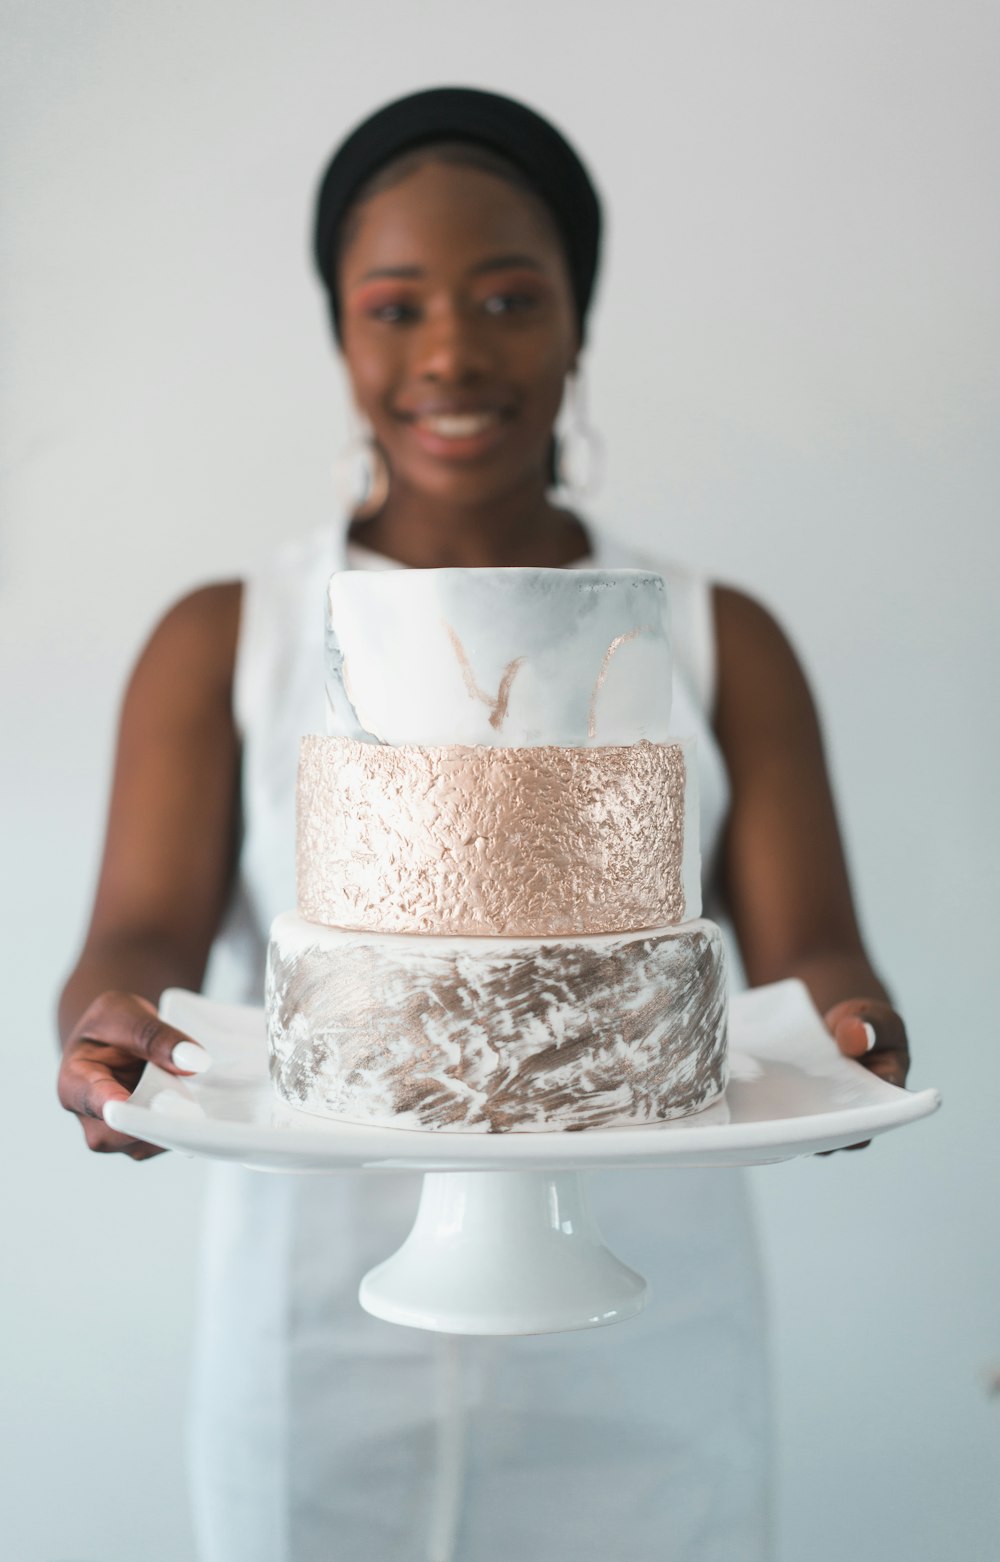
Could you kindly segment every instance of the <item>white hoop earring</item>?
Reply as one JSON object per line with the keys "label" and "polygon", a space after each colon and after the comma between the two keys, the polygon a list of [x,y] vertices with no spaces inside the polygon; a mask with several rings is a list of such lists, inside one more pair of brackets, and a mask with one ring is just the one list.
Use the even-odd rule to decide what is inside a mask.
{"label": "white hoop earring", "polygon": [[358,519],[370,518],[383,507],[388,497],[390,480],[388,467],[371,431],[359,427],[348,439],[334,463],[334,481],[339,501],[346,514]]}
{"label": "white hoop earring", "polygon": [[567,375],[565,400],[566,418],[564,427],[555,435],[553,470],[556,488],[570,501],[580,501],[590,497],[600,488],[604,467],[604,449],[602,440],[589,421],[586,410],[586,390],[582,367]]}

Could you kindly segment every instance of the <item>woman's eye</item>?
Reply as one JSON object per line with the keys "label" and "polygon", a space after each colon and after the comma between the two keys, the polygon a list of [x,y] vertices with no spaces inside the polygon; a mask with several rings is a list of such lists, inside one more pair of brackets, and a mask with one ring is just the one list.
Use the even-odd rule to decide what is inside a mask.
{"label": "woman's eye", "polygon": [[505,315],[511,313],[528,311],[536,307],[538,300],[534,295],[523,292],[505,292],[491,295],[484,300],[484,307],[487,313],[494,315]]}
{"label": "woman's eye", "polygon": [[408,323],[417,317],[417,311],[412,304],[400,302],[388,302],[375,306],[369,311],[371,318],[383,323],[394,324]]}

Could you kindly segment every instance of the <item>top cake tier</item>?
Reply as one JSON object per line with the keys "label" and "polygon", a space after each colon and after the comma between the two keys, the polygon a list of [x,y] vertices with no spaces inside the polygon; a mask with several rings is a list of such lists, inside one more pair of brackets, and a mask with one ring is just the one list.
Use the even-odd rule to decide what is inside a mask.
{"label": "top cake tier", "polygon": [[508,569],[454,569],[346,571],[332,575],[327,594],[326,680],[329,733],[362,741],[393,745],[604,746],[668,740],[672,671],[665,583],[659,575],[638,570]]}

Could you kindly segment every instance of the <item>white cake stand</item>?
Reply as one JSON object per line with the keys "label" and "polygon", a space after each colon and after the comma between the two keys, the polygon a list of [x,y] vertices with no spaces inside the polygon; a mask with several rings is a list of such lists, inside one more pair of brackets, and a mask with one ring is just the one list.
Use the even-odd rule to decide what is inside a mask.
{"label": "white cake stand", "polygon": [[936,1089],[910,1093],[888,1085],[839,1053],[801,983],[788,981],[740,995],[731,1004],[731,1081],[724,1100],[696,1116],[652,1127],[496,1135],[422,1132],[328,1121],[293,1110],[277,1097],[270,1084],[263,1014],[259,1009],[220,1005],[180,989],[165,993],[160,1012],[168,1022],[198,1039],[213,1057],[210,1071],[184,1080],[149,1065],[129,1102],[109,1102],[104,1115],[113,1129],[174,1150],[273,1171],[410,1170],[423,1173],[423,1188],[414,1227],[400,1249],[364,1277],[358,1297],[368,1311],[391,1322],[454,1334],[512,1335],[572,1330],[618,1322],[640,1312],[647,1298],[647,1282],[608,1250],[588,1208],[584,1172],[625,1167],[735,1166],[768,1163],[857,1143],[934,1113],[941,1101]]}

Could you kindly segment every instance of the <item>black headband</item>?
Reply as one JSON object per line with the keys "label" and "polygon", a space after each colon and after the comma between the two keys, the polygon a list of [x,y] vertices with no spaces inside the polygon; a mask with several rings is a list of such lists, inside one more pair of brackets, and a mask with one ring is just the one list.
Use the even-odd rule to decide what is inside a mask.
{"label": "black headband", "polygon": [[482,145],[504,156],[520,170],[551,212],[565,247],[581,339],[597,270],[601,223],[600,207],[596,191],[579,157],[554,126],[523,104],[493,93],[468,88],[439,88],[416,93],[386,105],[354,130],[335,152],[322,178],[316,206],[313,258],[329,297],[335,334],[340,337],[339,304],[333,272],[339,228],[357,192],[379,169],[400,154],[436,140],[463,140]]}

